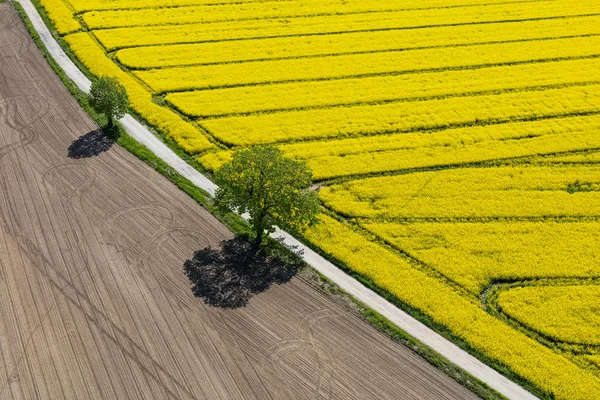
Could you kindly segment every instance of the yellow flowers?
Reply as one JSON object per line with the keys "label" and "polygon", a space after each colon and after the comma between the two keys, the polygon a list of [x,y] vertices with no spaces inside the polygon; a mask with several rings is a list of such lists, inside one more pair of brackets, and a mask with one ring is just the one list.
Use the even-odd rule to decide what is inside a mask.
{"label": "yellow flowers", "polygon": [[[135,9],[152,8],[158,8],[166,6],[185,6],[203,4],[214,4],[215,0],[170,0],[166,2],[163,0],[101,0],[68,0],[77,12],[96,10]],[[240,0],[219,0],[218,2],[222,4],[232,2],[237,2]],[[249,2],[254,0],[245,0]]]}
{"label": "yellow flowers", "polygon": [[[73,52],[93,74],[116,76],[127,89],[133,109],[149,123],[166,133],[210,171],[218,169],[238,147],[274,143],[291,158],[306,160],[319,184],[319,196],[330,214],[306,234],[308,240],[403,303],[410,305],[480,352],[502,364],[557,399],[600,399],[599,325],[594,303],[600,278],[600,256],[597,239],[600,226],[600,3],[596,0],[532,1],[494,0],[294,0],[287,1],[239,0],[92,0],[40,0]],[[488,291],[497,292],[497,314],[484,308]],[[574,343],[585,352],[575,352],[563,343]],[[80,30],[79,19],[90,31],[66,35]],[[509,289],[498,289],[503,281]]]}
{"label": "yellow flowers", "polygon": [[[552,18],[548,20],[560,26],[570,25],[574,31],[581,31],[581,24],[588,28],[587,17],[578,17],[562,21],[553,17],[570,15],[574,16],[587,14],[597,9],[598,3],[588,1],[579,3],[545,2],[542,8],[535,2],[528,2],[507,4],[487,4],[479,6],[447,8],[442,14],[434,8],[426,9],[406,10],[406,2],[403,10],[372,13],[331,14],[311,16],[309,22],[304,18],[287,18],[284,22],[280,19],[225,20],[208,24],[200,22],[188,21],[184,24],[175,24],[172,19],[158,20],[156,14],[152,18],[139,22],[145,25],[99,30],[93,32],[108,50],[127,47],[161,44],[215,42],[236,39],[267,38],[275,38],[279,36],[303,36],[311,35],[314,39],[317,35],[345,32],[362,32],[408,28],[416,34],[411,35],[414,41],[422,46],[434,37],[439,37],[438,29],[446,33],[447,40],[456,39],[457,33],[464,36],[467,32],[476,37],[478,29],[467,24],[480,21],[479,30],[495,29],[499,31],[505,26],[510,27],[514,26],[522,35],[535,35],[536,29],[532,33],[524,32],[515,24],[523,24],[528,27],[545,25],[544,22],[534,20],[527,22],[528,19]],[[106,3],[115,5],[128,4],[121,1]],[[507,26],[505,21],[518,21]],[[434,25],[440,26],[435,30],[430,29]],[[470,42],[474,41],[470,38],[466,38]],[[157,25],[163,23],[168,25]]]}
{"label": "yellow flowers", "polygon": [[[157,2],[151,0],[152,5],[147,8],[137,7],[132,1],[127,1],[131,8],[120,11],[88,12],[83,15],[84,22],[92,29],[129,26],[215,22],[234,20],[277,18],[309,17],[325,15],[361,13],[416,9],[418,13],[424,9],[439,9],[439,1],[435,0],[408,1],[398,0],[388,0],[384,2],[354,0],[350,1],[336,0],[313,1],[299,0],[291,2],[268,2],[264,1],[244,2],[234,2],[230,4],[222,4],[230,1],[220,2],[205,6],[206,0],[196,1],[197,7],[174,7],[156,8]],[[471,15],[479,12],[488,2],[484,0],[444,0],[444,6],[463,5],[461,6],[482,5],[474,10],[466,10],[461,7],[462,14],[471,11]],[[550,13],[556,15],[556,9],[562,10],[558,14],[579,12],[587,6],[587,11],[591,12],[594,2],[590,0],[583,0],[579,6],[571,5],[572,11],[565,10],[565,6],[553,7],[553,3],[549,4]],[[498,15],[496,19],[506,18],[506,14],[510,15],[513,5],[506,5],[501,3],[510,3],[515,0],[501,0],[499,6],[489,10],[489,14],[498,13],[505,13],[502,17]],[[85,0],[75,0],[76,3],[82,4]],[[450,13],[455,15],[459,13],[449,9]],[[412,12],[405,17],[411,16],[417,18]],[[176,4],[182,4],[182,0],[176,0]],[[79,6],[88,9],[93,7]],[[419,22],[427,21],[426,17]],[[190,5],[186,0],[184,5]],[[431,16],[431,12],[425,15]],[[435,19],[428,22],[433,23]]]}
{"label": "yellow flowers", "polygon": [[404,222],[382,221],[364,221],[364,227],[395,247],[405,250],[448,278],[471,292],[473,296],[477,296],[493,281],[515,281],[547,277],[555,278],[570,277],[592,277],[600,275],[600,257],[596,249],[596,233],[600,227],[600,223],[595,221],[579,222],[575,220],[540,220],[536,221],[514,219],[501,221],[424,221]]}
{"label": "yellow flowers", "polygon": [[329,217],[324,216],[319,224],[309,232],[308,238],[334,257],[394,295],[402,301],[424,312],[445,326],[479,350],[509,366],[512,370],[554,394],[558,399],[587,400],[600,397],[600,382],[592,372],[582,370],[562,355],[556,353],[490,315],[480,308],[479,301],[462,296],[438,279],[412,266],[402,257],[367,239],[347,226]]}
{"label": "yellow flowers", "polygon": [[234,145],[247,145],[339,137],[416,131],[423,130],[449,128],[457,126],[537,118],[542,115],[547,116],[556,116],[573,113],[600,112],[600,85],[589,85],[581,87],[572,87],[539,91],[512,92],[495,95],[487,95],[463,97],[453,97],[437,100],[404,102],[376,105],[332,108],[291,112],[229,117],[203,121],[202,125],[223,142]]}
{"label": "yellow flowers", "polygon": [[203,117],[226,116],[233,113],[252,113],[279,110],[291,110],[332,106],[343,104],[357,104],[451,96],[456,94],[489,92],[541,86],[555,85],[559,86],[581,82],[591,82],[599,79],[600,58],[587,59],[507,66],[502,66],[480,69],[467,69],[461,70],[360,78],[248,86],[230,88],[173,93],[166,96],[166,100],[187,115]]}
{"label": "yellow flowers", "polygon": [[591,56],[597,55],[600,44],[600,36],[590,36],[549,40],[501,43],[402,51],[396,51],[327,56],[321,57],[259,61],[218,65],[196,66],[138,71],[134,74],[157,92],[163,92],[213,88],[292,81],[336,79],[342,77],[359,77],[377,74],[395,74],[453,68],[469,68],[499,64],[505,64]]}
{"label": "yellow flowers", "polygon": [[452,169],[441,171],[419,172],[412,174],[356,180],[322,189],[319,194],[325,204],[344,215],[363,218],[392,219],[422,219],[509,218],[526,217],[530,218],[596,216],[600,214],[600,166],[529,167],[469,168]]}
{"label": "yellow flowers", "polygon": [[554,337],[563,342],[578,344],[600,344],[600,314],[598,314],[598,307],[600,295],[600,285],[586,285],[532,286],[511,288],[500,293],[498,299],[498,306],[510,317],[546,336]]}
{"label": "yellow flowers", "polygon": [[[127,0],[121,11],[95,11],[83,13],[83,18],[88,27],[92,29],[132,26],[140,26],[250,20],[253,19],[284,18],[288,19],[305,17],[316,18],[329,15],[339,15],[343,18],[350,15],[375,11],[383,15],[374,17],[381,22],[371,28],[389,27],[427,26],[475,22],[487,22],[576,15],[590,14],[598,11],[598,4],[593,0],[584,0],[577,2],[544,2],[543,8],[533,2],[516,3],[512,0],[495,1],[493,5],[484,0],[444,0],[442,5],[450,8],[440,8],[440,0],[414,1],[388,0],[384,2],[372,1],[351,1],[333,0],[316,2],[299,0],[280,4],[260,1],[226,4],[229,0],[217,2],[221,4],[206,5],[206,0],[195,1],[196,7],[175,7],[155,8],[157,1],[149,0],[155,4],[145,9],[136,5],[141,2]],[[99,7],[93,4],[86,6],[87,0],[74,0],[78,11],[107,8],[120,8],[116,6]],[[176,0],[173,5],[191,5],[188,0]],[[337,31],[342,27],[351,27],[338,19]],[[403,12],[390,17],[383,12]],[[309,25],[311,21],[302,21],[302,25]],[[372,20],[363,16],[360,20]],[[387,20],[396,19],[395,23]],[[112,2],[117,5],[122,2]],[[107,4],[111,2],[100,2]]]}
{"label": "yellow flowers", "polygon": [[197,43],[162,46],[138,47],[121,50],[116,55],[119,62],[130,68],[141,69],[257,60],[351,53],[447,46],[457,44],[534,39],[543,39],[549,37],[571,36],[600,33],[600,16],[577,18],[577,23],[571,20],[547,20],[501,24],[485,24],[481,27],[466,26],[442,28],[434,31],[427,31],[422,35],[417,35],[409,30],[352,32],[342,35],[336,34],[328,35],[283,37],[252,39],[240,41]]}
{"label": "yellow flowers", "polygon": [[40,2],[53,22],[58,33],[62,35],[75,32],[81,30],[81,25],[74,17],[73,13],[62,0],[40,0]]}
{"label": "yellow flowers", "polygon": [[64,38],[74,53],[86,66],[89,70],[97,76],[107,75],[116,77],[125,87],[129,95],[131,107],[153,125],[157,127],[173,138],[181,147],[190,152],[197,152],[211,148],[212,144],[201,134],[199,130],[172,111],[153,103],[151,94],[147,91],[133,78],[124,72],[114,64],[110,60],[93,40],[88,33],[75,33]]}
{"label": "yellow flowers", "polygon": [[[298,157],[307,157],[308,164],[312,168],[315,179],[326,179],[347,176],[430,167],[460,166],[465,164],[548,154],[559,152],[580,151],[600,147],[600,137],[597,130],[584,130],[566,133],[557,133],[541,130],[530,136],[518,130],[524,123],[483,126],[482,132],[493,132],[499,127],[516,129],[512,133],[519,133],[523,135],[510,138],[457,137],[450,139],[446,135],[430,134],[406,134],[406,140],[414,139],[414,147],[369,152],[370,138],[339,140],[331,141],[333,145],[337,144],[341,146],[350,141],[357,144],[356,152],[311,157],[311,152]],[[281,146],[292,154],[297,154],[297,151],[305,148],[309,151],[323,147],[319,141],[303,147],[304,143]],[[592,156],[583,155],[549,159],[548,162],[557,162],[582,159],[592,161]],[[534,121],[536,123],[552,125],[546,121]],[[400,146],[401,142],[390,141],[392,145]],[[475,132],[475,128],[460,128]]]}

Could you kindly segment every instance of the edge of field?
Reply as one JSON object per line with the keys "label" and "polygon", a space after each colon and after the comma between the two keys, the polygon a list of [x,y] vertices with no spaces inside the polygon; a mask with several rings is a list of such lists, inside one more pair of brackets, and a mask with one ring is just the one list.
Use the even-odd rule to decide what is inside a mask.
{"label": "edge of field", "polygon": [[[344,292],[336,285],[311,268],[305,268],[299,276],[303,280],[358,314],[361,318],[393,340],[408,347],[427,361],[483,399],[505,399],[505,397],[409,335],[385,318]],[[369,280],[351,270],[340,261],[321,251],[300,235],[294,232],[294,236],[357,280],[461,348],[473,355],[541,399],[553,399],[552,395],[542,390],[536,385],[513,372],[509,367],[494,360],[473,348],[465,341],[453,335],[451,331],[417,310],[401,302],[395,297],[375,285]],[[248,224],[235,214],[221,214],[211,205],[210,196],[179,174],[144,146],[138,143],[119,127],[121,133],[116,142],[139,158],[180,188],[199,204],[206,208],[230,229],[237,234],[246,234],[250,231]],[[17,2],[13,2],[30,35],[51,67],[81,106],[100,126],[106,122],[103,116],[95,113],[87,102],[87,96],[79,90],[50,56],[21,6]],[[82,63],[74,56],[69,47],[56,30],[38,0],[31,0],[56,40],[68,56],[88,78],[95,78]],[[151,127],[154,134],[181,158],[204,174],[209,174],[196,160],[185,152],[171,139],[147,123],[143,117],[131,110],[131,114]],[[271,245],[280,245],[270,238]]]}

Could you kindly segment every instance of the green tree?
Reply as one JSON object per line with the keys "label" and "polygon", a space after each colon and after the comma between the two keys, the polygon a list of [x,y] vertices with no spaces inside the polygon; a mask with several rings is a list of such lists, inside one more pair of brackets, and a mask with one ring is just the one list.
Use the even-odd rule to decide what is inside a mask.
{"label": "green tree", "polygon": [[262,242],[264,234],[273,232],[276,224],[282,227],[302,231],[316,222],[320,208],[316,193],[309,190],[312,180],[312,174],[305,163],[287,158],[281,150],[272,146],[259,146],[235,151],[232,160],[216,171],[214,175],[215,183],[221,187],[216,191],[215,202],[222,210],[232,210],[242,213],[248,213],[256,236],[253,245],[254,251],[258,250]]}
{"label": "green tree", "polygon": [[119,83],[117,79],[113,77],[103,76],[93,82],[91,88],[89,95],[89,105],[98,113],[104,114],[108,121],[107,128],[113,129],[113,120],[122,118],[127,111],[129,100],[128,95],[123,85]]}

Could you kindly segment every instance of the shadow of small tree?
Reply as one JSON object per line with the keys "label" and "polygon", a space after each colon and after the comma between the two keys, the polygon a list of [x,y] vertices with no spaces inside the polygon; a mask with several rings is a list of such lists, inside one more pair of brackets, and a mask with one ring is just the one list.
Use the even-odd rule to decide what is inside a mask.
{"label": "shadow of small tree", "polygon": [[187,260],[184,265],[185,272],[193,284],[192,290],[195,296],[203,298],[206,304],[226,308],[236,308],[245,306],[253,295],[265,291],[273,284],[282,284],[291,280],[296,274],[303,264],[297,253],[286,254],[282,251],[260,250],[256,255],[248,241],[240,237],[221,242],[221,249],[206,248],[196,252],[191,260]]}
{"label": "shadow of small tree", "polygon": [[95,157],[110,149],[114,143],[115,133],[101,129],[97,129],[86,134],[80,137],[71,144],[68,150],[68,157],[75,159]]}

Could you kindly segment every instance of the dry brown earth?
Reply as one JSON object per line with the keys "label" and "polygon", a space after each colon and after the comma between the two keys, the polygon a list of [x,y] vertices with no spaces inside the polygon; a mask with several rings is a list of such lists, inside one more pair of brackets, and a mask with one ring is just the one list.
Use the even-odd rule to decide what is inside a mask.
{"label": "dry brown earth", "polygon": [[96,157],[75,160],[67,157],[68,148],[77,138],[97,129],[44,61],[10,4],[0,5],[0,399],[292,399],[296,398],[369,399],[467,399],[475,396],[410,351],[385,337],[298,278],[254,297],[245,309],[227,310],[207,306],[193,296],[181,265],[197,249],[231,237],[231,233],[208,213],[161,176],[117,145]]}

